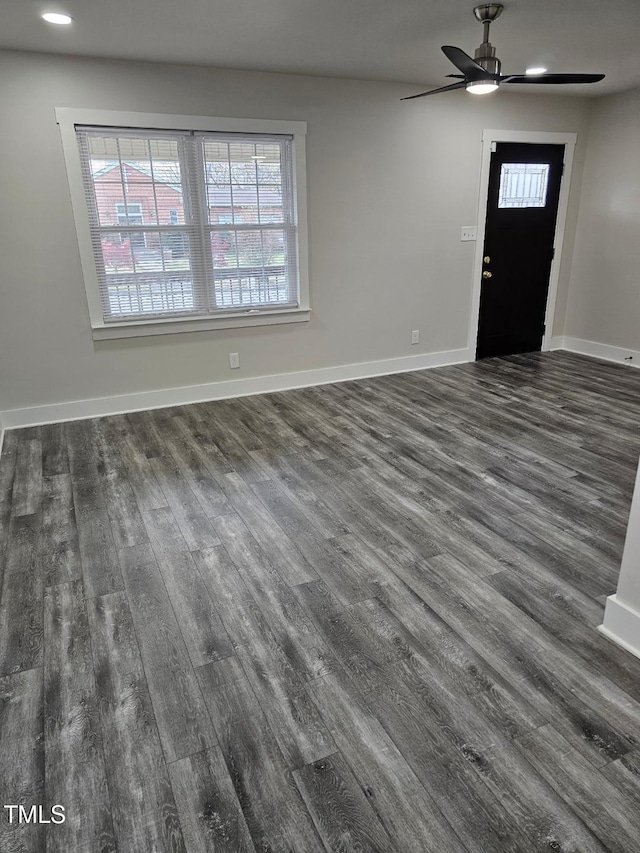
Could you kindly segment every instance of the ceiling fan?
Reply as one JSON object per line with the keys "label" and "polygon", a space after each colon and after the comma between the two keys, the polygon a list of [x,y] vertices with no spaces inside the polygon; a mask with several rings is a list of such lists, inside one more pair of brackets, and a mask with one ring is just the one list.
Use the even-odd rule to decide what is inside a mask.
{"label": "ceiling fan", "polygon": [[504,9],[502,4],[495,3],[477,6],[473,10],[474,16],[484,26],[483,43],[475,50],[475,59],[471,57],[458,47],[446,45],[441,47],[447,58],[463,73],[447,75],[452,78],[456,78],[458,82],[437,89],[406,97],[401,100],[407,100],[463,88],[474,94],[486,94],[496,90],[502,83],[533,84],[557,84],[592,83],[604,79],[604,74],[567,74],[545,73],[544,70],[534,69],[524,74],[507,75],[501,74],[501,63],[495,54],[495,48],[489,43],[489,32],[491,23],[497,19]]}

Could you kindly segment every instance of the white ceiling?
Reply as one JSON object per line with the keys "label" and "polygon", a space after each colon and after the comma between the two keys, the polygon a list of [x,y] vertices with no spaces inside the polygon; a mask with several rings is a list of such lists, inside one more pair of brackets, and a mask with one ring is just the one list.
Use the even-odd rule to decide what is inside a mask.
{"label": "white ceiling", "polygon": [[[455,70],[440,51],[441,44],[455,44],[471,55],[482,39],[482,27],[472,16],[473,0],[309,0],[51,0],[2,0],[0,7],[0,47],[26,50],[353,78],[408,82],[407,94],[451,82],[444,77]],[[504,0],[505,11],[492,28],[491,40],[503,62],[503,72],[519,73],[532,64],[545,64],[551,72],[606,73],[606,80],[593,85],[553,87],[519,87],[518,91],[549,91],[567,94],[596,95],[640,86],[640,0]],[[40,11],[65,11],[76,19],[71,27],[53,27],[39,18]]]}

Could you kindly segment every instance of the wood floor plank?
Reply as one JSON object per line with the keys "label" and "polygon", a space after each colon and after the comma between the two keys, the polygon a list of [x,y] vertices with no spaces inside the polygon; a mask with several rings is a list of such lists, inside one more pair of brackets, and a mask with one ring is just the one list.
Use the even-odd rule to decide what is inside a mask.
{"label": "wood floor plank", "polygon": [[255,849],[220,749],[216,745],[207,750],[169,764],[169,771],[188,853],[254,853]]}
{"label": "wood floor plank", "polygon": [[330,476],[318,467],[318,460],[307,454],[294,454],[286,458],[286,463],[300,480],[306,484],[307,489],[311,490],[321,502],[333,508],[335,513],[342,519],[350,531],[378,547],[384,548],[391,541],[379,527],[367,512],[362,508],[348,499]]}
{"label": "wood floor plank", "polygon": [[450,731],[423,706],[419,696],[404,687],[400,679],[395,676],[393,667],[389,667],[374,680],[369,672],[358,680],[358,685],[375,714],[382,720],[393,741],[455,831],[469,850],[516,851],[523,853],[532,849],[522,830],[499,798],[479,778],[473,763],[488,764],[472,738],[460,742],[458,746],[450,742]]}
{"label": "wood floor plank", "polygon": [[379,853],[393,850],[391,840],[371,808],[366,796],[358,785],[346,763],[339,754],[334,754],[294,771],[294,777],[310,814],[327,850],[336,851],[358,850]]}
{"label": "wood floor plank", "polygon": [[86,850],[116,851],[109,794],[106,778],[104,748],[99,716],[90,637],[83,586],[80,581],[47,588],[44,599],[45,619],[44,691],[45,785],[47,802],[65,805],[65,823],[47,826],[46,850],[55,853],[82,853]]}
{"label": "wood floor plank", "polygon": [[[123,586],[122,577],[103,491],[97,479],[73,479],[72,473],[73,499],[78,530],[80,551],[84,584],[88,595],[96,596],[122,590]],[[79,463],[79,467],[84,470],[84,463]]]}
{"label": "wood floor plank", "polygon": [[95,482],[97,478],[97,458],[95,448],[96,419],[86,419],[88,420],[72,421],[64,424],[64,434],[66,439],[69,468],[73,481],[89,480]]}
{"label": "wood floor plank", "polygon": [[414,484],[407,483],[405,478],[399,477],[393,467],[380,465],[374,469],[359,469],[352,474],[361,482],[361,487],[376,495],[384,502],[391,500],[399,501],[405,514],[416,525],[428,528],[432,550],[431,554],[421,554],[426,557],[434,556],[438,553],[449,553],[462,561],[480,576],[485,576],[500,568],[479,539],[470,529],[465,530],[466,535],[461,537],[446,512],[439,511],[442,505],[434,495],[441,499],[444,495],[439,482],[433,485],[427,483],[424,477]]}
{"label": "wood floor plank", "polygon": [[[580,681],[590,678],[590,674],[581,669],[580,674],[564,665],[564,650],[557,648],[542,639],[544,651],[535,645],[525,626],[534,628],[534,636],[543,636],[520,615],[506,609],[506,599],[491,598],[497,609],[494,613],[486,600],[486,587],[474,583],[452,559],[439,557],[429,561],[429,573],[416,566],[395,564],[397,571],[411,588],[440,615],[467,642],[537,710],[548,720],[552,720],[565,736],[598,767],[627,753],[633,744],[633,735],[606,717],[601,708],[595,711],[572,691],[577,677]],[[547,650],[557,657],[559,652],[563,661],[558,671],[548,659]],[[505,616],[514,633],[505,630]],[[574,680],[565,681],[572,671]]]}
{"label": "wood floor plank", "polygon": [[141,511],[156,509],[167,505],[167,501],[160,487],[154,474],[149,460],[140,443],[136,433],[125,416],[113,416],[120,429],[120,438],[118,448],[123,464],[129,475],[129,480],[134,492]]}
{"label": "wood floor plank", "polygon": [[594,625],[585,625],[566,607],[566,602],[558,597],[544,600],[533,586],[529,585],[526,580],[507,570],[487,578],[486,582],[499,591],[504,597],[537,623],[564,646],[585,660],[590,669],[610,680],[636,700],[640,702],[640,661],[617,649],[612,649],[609,642],[600,634],[593,630]]}
{"label": "wood floor plank", "polygon": [[172,761],[205,749],[215,743],[209,719],[187,650],[150,545],[141,545],[121,551],[121,557],[126,589],[160,736],[167,761]]}
{"label": "wood floor plank", "polygon": [[351,469],[341,472],[339,464],[333,460],[322,460],[317,463],[317,467],[333,478],[346,498],[356,506],[370,518],[371,524],[386,535],[388,541],[409,551],[425,560],[442,552],[442,546],[431,537],[429,528],[424,526],[424,520],[418,521],[410,516],[402,502],[397,499],[392,504],[381,498],[378,489],[363,489],[360,475],[362,469]]}
{"label": "wood floor plank", "polygon": [[192,662],[194,667],[218,660],[233,654],[233,647],[203,580],[170,509],[161,508],[144,514],[145,523],[164,583]]}
{"label": "wood floor plank", "polygon": [[252,638],[252,643],[237,648],[237,655],[243,665],[244,672],[275,736],[288,768],[293,769],[314,761],[335,751],[335,744],[304,689],[303,682],[293,668],[269,628],[264,624]]}
{"label": "wood floor plank", "polygon": [[202,407],[204,411],[209,435],[221,451],[223,455],[233,468],[234,472],[246,483],[256,482],[265,479],[265,473],[250,455],[249,450],[258,449],[261,445],[237,419],[233,418],[225,419],[223,412],[224,400],[219,404],[204,403]]}
{"label": "wood floor plank", "polygon": [[216,528],[231,558],[237,567],[254,599],[261,608],[266,620],[280,645],[291,650],[296,659],[295,670],[305,678],[314,678],[327,672],[336,664],[322,635],[315,627],[291,588],[283,581],[270,558],[261,548],[240,518],[235,515],[224,515],[215,520]]}
{"label": "wood floor plank", "polygon": [[[552,665],[563,681],[586,707],[601,706],[606,712],[606,716],[613,722],[613,728],[626,732],[626,736],[632,741],[636,738],[640,739],[640,704],[632,699],[605,676],[590,671],[586,677],[579,657],[564,645],[556,645],[550,636],[503,597],[493,595],[490,585],[469,577],[462,566],[454,561],[446,561],[446,569],[459,591],[465,590],[476,599],[476,606],[495,613],[503,629],[508,626],[512,637],[521,647],[536,651],[545,662]],[[444,566],[445,562],[439,557],[431,563]]]}
{"label": "wood floor plank", "polygon": [[313,853],[324,849],[293,780],[283,785],[275,785],[269,780],[287,777],[288,772],[282,755],[238,660],[233,657],[197,669],[204,693],[218,736],[221,749],[256,850],[302,850]]}
{"label": "wood floor plank", "polygon": [[635,797],[628,799],[623,791],[613,784],[594,768],[549,724],[526,735],[517,741],[527,759],[568,804],[581,819],[606,845],[614,853],[627,853],[637,847],[640,836],[640,815],[636,807]]}
{"label": "wood floor plank", "polygon": [[439,666],[456,685],[456,689],[461,695],[471,698],[476,706],[481,707],[485,716],[496,724],[505,735],[512,738],[532,730],[545,723],[547,719],[522,696],[516,686],[502,676],[434,611],[408,587],[401,581],[390,576],[385,584],[379,588],[376,597],[387,611],[384,615],[384,621],[390,623],[390,627],[406,646]]}
{"label": "wood floor plank", "polygon": [[[592,572],[588,565],[575,563],[569,564],[557,559],[535,559],[528,550],[526,543],[521,542],[518,528],[505,524],[499,532],[481,522],[466,515],[464,505],[431,497],[430,502],[435,512],[442,517],[443,523],[462,540],[469,540],[480,549],[479,563],[481,568],[477,575],[484,577],[508,569],[532,582],[539,582],[541,588],[540,593],[543,598],[549,593],[542,593],[543,586],[548,590],[554,589],[553,597],[560,592],[565,599],[581,610],[585,621],[597,624],[599,615],[594,623],[594,594],[599,587],[594,587]],[[473,566],[473,560],[469,561],[453,549],[447,549],[450,553],[463,563]]]}
{"label": "wood floor plank", "polygon": [[169,453],[180,470],[207,517],[212,518],[229,510],[228,501],[219,483],[230,468],[227,464],[219,465],[217,454],[212,455],[209,449],[210,445],[202,447],[187,425],[184,418],[178,415],[168,420],[164,425],[163,434]]}
{"label": "wood floor plank", "polygon": [[307,611],[311,614],[321,633],[328,643],[333,655],[347,668],[355,671],[384,668],[388,661],[388,655],[395,657],[411,652],[405,647],[393,647],[392,643],[379,642],[375,632],[353,620],[355,604],[347,608],[343,608],[323,581],[316,581],[296,587],[295,592]]}
{"label": "wood floor plank", "polygon": [[4,807],[0,819],[0,850],[15,853],[40,853],[44,848],[44,825],[20,823],[18,809],[6,810],[7,805],[25,806],[29,810],[32,804],[45,804],[44,789],[43,698],[42,669],[37,668],[0,678],[0,730],[2,734],[0,749],[0,799]]}
{"label": "wood floor plank", "polygon": [[640,753],[637,749],[600,769],[600,772],[624,794],[627,802],[631,804],[630,808],[635,809],[640,795]]}
{"label": "wood floor plank", "polygon": [[88,613],[97,690],[97,700],[103,739],[108,752],[106,771],[115,835],[120,848],[131,850],[186,851],[180,825],[138,647],[133,623],[125,593],[119,592],[88,600]]}
{"label": "wood floor plank", "polygon": [[171,420],[171,427],[176,439],[181,442],[181,446],[186,453],[195,454],[194,458],[199,466],[204,466],[217,479],[225,474],[233,472],[234,468],[215,441],[216,432],[209,420],[203,404],[181,407]]}
{"label": "wood floor plank", "polygon": [[0,677],[42,665],[43,622],[42,615],[42,604],[44,585],[41,549],[41,518],[39,514],[12,517],[10,524],[0,610]]}
{"label": "wood floor plank", "polygon": [[[510,681],[502,676],[434,611],[423,599],[394,572],[394,566],[402,574],[402,568],[389,559],[383,560],[380,555],[355,537],[344,537],[340,540],[343,547],[348,548],[352,558],[357,559],[363,568],[371,570],[372,580],[369,586],[369,595],[383,608],[376,607],[380,622],[373,622],[371,627],[382,631],[382,638],[399,650],[397,658],[410,656],[407,651],[415,650],[434,661],[456,681],[457,688],[462,694],[472,697],[475,703],[483,705],[485,713],[514,737],[545,723],[546,719],[527,702]],[[365,601],[362,606],[369,607],[374,603]]]}
{"label": "wood floor plank", "polygon": [[468,849],[461,841],[390,738],[382,724],[375,716],[343,672],[337,671],[307,684],[306,688],[329,728],[341,753],[350,767],[377,816],[395,844],[395,849],[415,853],[459,853]]}
{"label": "wood floor plank", "polygon": [[322,535],[320,531],[292,502],[272,481],[253,485],[254,491],[273,515],[277,518],[280,525],[302,554],[317,575],[327,583],[343,603],[347,604],[368,597],[367,583],[374,580],[370,570],[365,581],[345,552],[332,541],[328,542]]}
{"label": "wood floor plank", "polygon": [[350,533],[350,529],[345,523],[315,492],[294,470],[287,462],[286,456],[290,455],[292,449],[287,449],[286,455],[282,455],[274,451],[268,452],[263,449],[259,451],[251,451],[252,457],[263,466],[268,473],[271,480],[276,481],[282,490],[305,516],[311,520],[326,538],[335,537]]}
{"label": "wood floor plank", "polygon": [[[193,552],[193,557],[205,585],[220,617],[234,649],[239,646],[253,644],[255,636],[260,634],[267,624],[263,613],[224,546]],[[298,660],[294,653],[294,660]]]}
{"label": "wood floor plank", "polygon": [[1,592],[5,561],[5,554],[9,533],[9,529],[12,506],[12,496],[16,464],[18,441],[18,430],[5,431],[0,458],[0,590]]}
{"label": "wood floor plank", "polygon": [[256,496],[249,486],[235,472],[225,476],[223,487],[232,508],[260,541],[262,547],[277,566],[279,572],[287,583],[293,585],[306,582],[317,577],[316,573],[293,542],[266,507]]}
{"label": "wood floor plank", "polygon": [[109,516],[116,549],[128,547],[143,543],[148,539],[135,494],[131,486],[128,475],[123,468],[116,468],[105,474],[101,479],[107,512]]}
{"label": "wood floor plank", "polygon": [[295,642],[283,631],[278,632],[278,640],[270,627],[267,619],[223,546],[193,554],[202,577],[215,604],[258,701],[266,716],[288,767],[297,767],[335,751],[335,746],[323,723],[302,688],[308,670]]}
{"label": "wood floor plank", "polygon": [[211,547],[220,544],[211,524],[192,490],[183,476],[179,467],[175,462],[164,457],[154,457],[151,462],[151,466],[169,505],[175,517],[182,534],[190,550],[197,550]]}
{"label": "wood floor plank", "polygon": [[82,578],[82,568],[71,478],[69,474],[63,473],[43,478],[43,500],[42,549],[45,587],[70,582]]}
{"label": "wood floor plank", "polygon": [[156,413],[148,411],[130,413],[126,415],[127,422],[137,439],[138,446],[139,446],[148,459],[158,458],[167,454],[167,449],[162,434],[160,416],[156,419]]}
{"label": "wood floor plank", "polygon": [[[307,442],[291,427],[282,420],[277,409],[274,405],[270,395],[262,395],[258,397],[247,396],[236,398],[233,402],[243,422],[255,437],[261,449],[267,445],[275,450],[290,453],[294,449],[301,449],[307,446]],[[259,451],[250,449],[250,456]]]}
{"label": "wood floor plank", "polygon": [[42,454],[42,473],[45,478],[69,473],[69,465],[65,427],[64,423],[45,424],[41,428]]}
{"label": "wood floor plank", "polygon": [[[505,823],[526,839],[525,850],[546,850],[551,839],[562,849],[602,851],[602,847],[554,790],[535,774],[530,774],[526,761],[518,760],[517,749],[512,740],[480,711],[474,703],[456,693],[455,688],[446,676],[419,654],[410,659],[401,661],[388,672],[384,688],[401,705],[404,719],[410,715],[404,713],[410,708],[420,707],[419,718],[432,735],[438,730],[476,772],[478,777],[493,794],[504,813]],[[399,696],[406,697],[406,702],[398,701]]]}
{"label": "wood floor plank", "polygon": [[15,517],[34,514],[40,511],[42,496],[42,441],[36,438],[28,440],[22,437],[18,445],[11,514]]}

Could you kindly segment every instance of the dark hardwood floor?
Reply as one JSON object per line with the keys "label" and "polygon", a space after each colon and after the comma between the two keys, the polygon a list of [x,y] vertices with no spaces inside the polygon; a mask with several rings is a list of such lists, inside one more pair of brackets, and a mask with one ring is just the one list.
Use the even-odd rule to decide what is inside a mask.
{"label": "dark hardwood floor", "polygon": [[640,371],[564,353],[513,357],[303,390],[10,431],[0,459],[0,721],[1,803],[65,807],[65,824],[9,824],[5,809],[0,827],[2,853],[202,851],[397,851],[401,853],[527,853],[538,851],[637,853],[640,849],[640,662],[597,634],[605,596],[615,591],[640,443]]}

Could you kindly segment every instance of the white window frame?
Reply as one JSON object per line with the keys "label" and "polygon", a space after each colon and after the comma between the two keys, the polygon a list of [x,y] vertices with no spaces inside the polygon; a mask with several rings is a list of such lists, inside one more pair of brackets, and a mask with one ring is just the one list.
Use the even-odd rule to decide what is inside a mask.
{"label": "white window frame", "polygon": [[[55,114],[61,135],[93,338],[97,340],[189,332],[201,330],[224,329],[309,321],[310,316],[309,286],[305,139],[307,122],[154,114],[68,108],[56,108]],[[84,187],[80,156],[75,127],[97,126],[155,130],[212,131],[232,133],[284,134],[293,136],[294,201],[297,219],[297,250],[299,301],[298,307],[261,309],[259,314],[245,310],[225,312],[223,316],[155,318],[104,322]]]}

